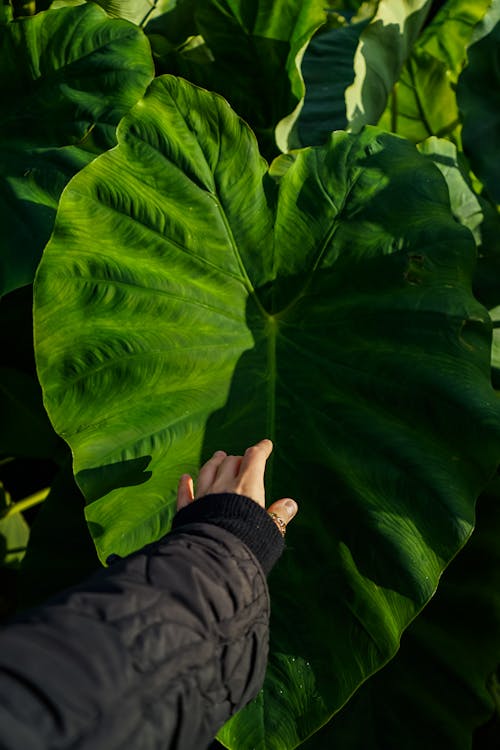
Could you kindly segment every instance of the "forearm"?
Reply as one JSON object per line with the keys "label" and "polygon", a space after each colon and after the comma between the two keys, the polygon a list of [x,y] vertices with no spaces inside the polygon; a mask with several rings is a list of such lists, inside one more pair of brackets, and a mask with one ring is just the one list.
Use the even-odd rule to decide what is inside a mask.
{"label": "forearm", "polygon": [[120,562],[9,627],[0,634],[0,719],[2,747],[8,750],[35,750],[72,747],[111,750],[115,748],[162,748],[169,746],[185,750],[204,748],[231,714],[254,696],[263,682],[267,656],[269,606],[267,587],[262,568],[247,544],[223,527],[190,520],[161,542]]}

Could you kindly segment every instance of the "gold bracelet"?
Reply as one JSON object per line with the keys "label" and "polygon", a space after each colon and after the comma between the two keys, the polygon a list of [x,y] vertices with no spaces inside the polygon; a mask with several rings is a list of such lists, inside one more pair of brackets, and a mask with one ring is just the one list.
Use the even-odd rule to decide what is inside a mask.
{"label": "gold bracelet", "polygon": [[268,511],[268,513],[275,523],[279,531],[284,538],[286,531],[286,524],[284,520],[275,513],[273,512]]}

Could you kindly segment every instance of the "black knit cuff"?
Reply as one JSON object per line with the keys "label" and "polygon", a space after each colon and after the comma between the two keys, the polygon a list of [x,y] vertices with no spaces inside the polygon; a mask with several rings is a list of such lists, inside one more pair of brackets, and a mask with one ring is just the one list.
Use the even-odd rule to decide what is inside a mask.
{"label": "black knit cuff", "polygon": [[191,503],[180,510],[173,519],[172,530],[178,529],[188,524],[198,522],[209,522],[226,529],[243,541],[256,557],[267,575],[281,555],[284,548],[284,540],[275,523],[266,511],[255,501],[245,496],[232,493],[220,493],[207,495]]}

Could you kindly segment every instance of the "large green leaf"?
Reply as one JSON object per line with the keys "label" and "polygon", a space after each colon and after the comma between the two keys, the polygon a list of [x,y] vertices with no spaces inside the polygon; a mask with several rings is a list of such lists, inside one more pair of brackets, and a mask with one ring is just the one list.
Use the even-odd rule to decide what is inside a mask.
{"label": "large green leaf", "polygon": [[491,32],[472,46],[469,51],[469,64],[460,78],[457,93],[459,105],[463,119],[463,146],[474,171],[484,184],[490,196],[496,203],[500,203],[500,171],[498,165],[500,150],[500,81],[499,58],[500,22],[498,22]]}
{"label": "large green leaf", "polygon": [[479,499],[477,525],[470,541],[445,572],[435,597],[404,635],[400,652],[392,662],[362,687],[340,714],[304,746],[305,750],[323,750],[327,748],[361,748],[369,750],[419,750],[427,745],[442,750],[470,750],[474,730],[490,718],[494,709],[492,697],[488,689],[489,681],[500,661],[500,486],[498,478]]}
{"label": "large green leaf", "polygon": [[153,64],[147,39],[139,29],[124,21],[109,19],[103,10],[93,4],[47,11],[28,18],[23,18],[0,28],[0,91],[4,104],[0,118],[0,217],[3,239],[0,266],[0,294],[31,282],[43,248],[50,235],[60,194],[67,181],[97,154],[115,144],[115,128],[121,117],[140,98],[153,75]]}
{"label": "large green leaf", "polygon": [[221,98],[168,76],[156,80],[145,98],[118,127],[119,146],[96,160],[73,179],[63,195],[55,229],[37,274],[35,311],[37,360],[47,408],[56,429],[73,447],[75,476],[89,503],[86,513],[101,559],[113,552],[126,555],[169,529],[179,473],[194,469],[218,446],[236,452],[265,434],[277,445],[267,476],[269,498],[294,493],[303,507],[289,534],[289,548],[270,580],[273,600],[272,653],[264,696],[233,719],[231,747],[293,748],[344,703],[360,683],[396,653],[401,632],[434,592],[442,569],[471,533],[475,498],[497,462],[499,405],[489,382],[490,319],[469,292],[475,251],[472,235],[451,216],[446,185],[435,165],[404,140],[368,127],[358,137],[337,131],[325,148],[300,150],[270,177],[251,132]]}
{"label": "large green leaf", "polygon": [[460,73],[467,59],[467,50],[477,26],[485,15],[492,0],[448,0],[418,40],[408,61],[405,65],[384,113],[379,122],[380,126],[398,133],[418,143],[430,136],[449,137],[460,145],[460,118],[456,97],[456,84]]}
{"label": "large green leaf", "polygon": [[[258,138],[262,153],[270,157],[278,153],[277,139],[281,149],[286,150],[288,134],[303,100],[305,90],[300,68],[303,53],[313,34],[325,23],[328,0],[207,0],[194,6],[195,33],[203,38],[209,52],[201,58],[170,51],[164,58],[158,57],[159,71],[179,75],[198,85],[223,95],[240,116],[250,124]],[[148,34],[162,34],[162,19],[157,19],[147,27]],[[170,14],[165,14],[167,33]],[[274,131],[281,121],[277,135]]]}

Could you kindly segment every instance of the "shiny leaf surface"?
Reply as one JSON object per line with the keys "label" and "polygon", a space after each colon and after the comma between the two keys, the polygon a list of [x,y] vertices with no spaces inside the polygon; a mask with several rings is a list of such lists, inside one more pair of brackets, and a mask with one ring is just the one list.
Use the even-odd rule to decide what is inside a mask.
{"label": "shiny leaf surface", "polygon": [[[288,535],[289,547],[271,579],[273,601],[272,654],[263,702],[252,704],[231,721],[231,747],[246,748],[256,731],[269,748],[293,748],[347,701],[354,689],[395,654],[402,631],[435,591],[441,571],[472,531],[475,498],[493,470],[499,454],[498,403],[489,381],[490,319],[469,292],[475,251],[472,235],[452,218],[445,181],[433,163],[405,141],[369,127],[358,136],[335,132],[326,148],[306,149],[284,160],[278,183],[268,174],[252,133],[221,98],[168,76],[158,79],[118,129],[119,146],[95,160],[70,183],[63,196],[54,234],[46,249],[36,280],[36,352],[45,403],[56,429],[72,445],[77,480],[87,499],[87,519],[102,560],[110,553],[128,554],[169,529],[178,475],[197,466],[219,446],[237,453],[265,434],[277,445],[267,473],[268,498],[294,494],[303,505]],[[297,691],[294,658],[309,674]]]}

